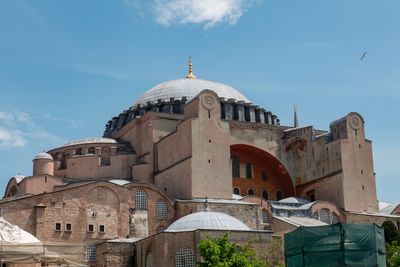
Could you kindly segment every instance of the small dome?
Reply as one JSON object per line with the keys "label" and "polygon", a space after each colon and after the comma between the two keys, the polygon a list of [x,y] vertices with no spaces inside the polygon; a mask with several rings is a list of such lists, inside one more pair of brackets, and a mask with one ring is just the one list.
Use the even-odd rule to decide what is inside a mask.
{"label": "small dome", "polygon": [[250,231],[249,227],[247,226],[239,220],[233,217],[223,213],[217,212],[204,211],[191,214],[183,217],[176,221],[168,227],[165,231],[168,232],[176,232],[191,231],[201,229],[217,230]]}
{"label": "small dome", "polygon": [[42,153],[37,154],[33,160],[45,159],[49,160],[53,160],[53,157],[49,154],[45,152],[40,152]]}
{"label": "small dome", "polygon": [[118,142],[116,140],[111,138],[96,137],[92,137],[90,138],[86,138],[73,141],[69,142],[62,146],[64,147],[78,145],[90,144],[94,143],[115,144]]}
{"label": "small dome", "polygon": [[246,103],[250,103],[250,100],[241,93],[235,89],[227,85],[211,81],[199,79],[191,79],[187,78],[185,79],[181,79],[168,81],[157,85],[143,94],[134,104],[134,106],[140,104],[144,105],[148,102],[157,102],[159,99],[168,101],[172,97],[179,99],[185,97],[189,100],[196,96],[203,90],[207,89],[213,91],[221,98],[230,99],[234,99],[237,101],[243,101]]}

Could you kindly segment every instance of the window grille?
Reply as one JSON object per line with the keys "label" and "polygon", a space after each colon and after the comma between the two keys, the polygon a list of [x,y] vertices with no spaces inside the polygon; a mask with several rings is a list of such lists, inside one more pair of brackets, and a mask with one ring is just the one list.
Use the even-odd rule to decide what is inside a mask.
{"label": "window grille", "polygon": [[237,187],[236,186],[233,190],[233,193],[237,195],[240,195],[240,189]]}
{"label": "window grille", "polygon": [[176,267],[195,267],[195,256],[193,250],[189,248],[185,248],[178,250],[176,254]]}
{"label": "window grille", "polygon": [[264,200],[268,200],[268,193],[265,189],[262,193],[262,196]]}
{"label": "window grille", "polygon": [[146,192],[142,190],[139,190],[135,192],[135,208],[141,210],[147,210],[147,196]]}
{"label": "window grille", "polygon": [[262,222],[265,224],[269,224],[270,222],[268,213],[264,210],[263,209],[261,213],[262,217]]}
{"label": "window grille", "polygon": [[85,257],[87,262],[92,262],[96,261],[96,246],[94,245],[87,245],[86,248]]}
{"label": "window grille", "polygon": [[157,219],[166,219],[167,217],[167,206],[164,200],[158,200],[156,204],[156,215]]}
{"label": "window grille", "polygon": [[330,214],[329,210],[325,209],[321,209],[319,212],[319,217],[320,221],[330,224],[331,222]]}
{"label": "window grille", "polygon": [[312,217],[314,218],[312,219],[319,220],[319,215],[317,210],[313,215]]}
{"label": "window grille", "polygon": [[153,267],[153,258],[151,253],[149,253],[146,258],[146,262],[145,266],[148,267]]}

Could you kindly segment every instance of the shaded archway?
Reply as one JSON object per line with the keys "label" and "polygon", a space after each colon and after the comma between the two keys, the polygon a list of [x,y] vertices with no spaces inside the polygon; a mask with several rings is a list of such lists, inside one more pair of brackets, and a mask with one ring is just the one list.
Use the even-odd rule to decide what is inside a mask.
{"label": "shaded archway", "polygon": [[267,200],[277,200],[277,196],[284,198],[295,196],[295,192],[293,183],[286,169],[281,162],[268,152],[253,146],[241,144],[231,145],[231,157],[233,184],[233,188],[239,188],[242,196],[246,196],[246,194],[250,189],[254,190],[254,196],[261,197],[268,195],[269,199]]}

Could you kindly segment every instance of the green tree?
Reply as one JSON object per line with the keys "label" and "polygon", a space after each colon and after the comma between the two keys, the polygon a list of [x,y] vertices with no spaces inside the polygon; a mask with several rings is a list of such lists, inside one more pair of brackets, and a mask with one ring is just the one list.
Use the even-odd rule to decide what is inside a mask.
{"label": "green tree", "polygon": [[393,241],[400,241],[400,236],[396,226],[395,225],[392,221],[385,221],[382,225],[382,226],[384,229],[385,242],[388,244],[392,244]]}
{"label": "green tree", "polygon": [[386,244],[386,261],[387,267],[396,267],[400,266],[400,246],[397,241],[394,241],[390,244]]}
{"label": "green tree", "polygon": [[200,241],[199,248],[200,254],[202,257],[202,261],[198,263],[198,267],[262,267],[262,263],[257,259],[257,255],[255,251],[250,244],[241,245],[228,241],[229,234],[227,233],[222,237],[218,238],[208,238]]}

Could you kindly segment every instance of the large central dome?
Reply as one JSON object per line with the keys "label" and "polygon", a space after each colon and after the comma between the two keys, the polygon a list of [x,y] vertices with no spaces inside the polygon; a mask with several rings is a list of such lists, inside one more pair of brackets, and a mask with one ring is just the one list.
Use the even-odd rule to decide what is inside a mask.
{"label": "large central dome", "polygon": [[171,97],[179,99],[185,97],[189,100],[199,94],[202,90],[207,89],[214,91],[219,97],[227,99],[234,99],[237,101],[243,101],[246,103],[250,103],[250,100],[238,91],[235,89],[227,85],[211,81],[193,78],[187,78],[181,79],[173,80],[161,83],[152,88],[141,96],[134,104],[134,106],[140,104],[144,105],[148,102],[157,102],[159,99],[168,101]]}

